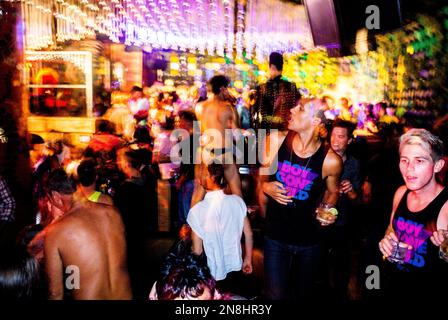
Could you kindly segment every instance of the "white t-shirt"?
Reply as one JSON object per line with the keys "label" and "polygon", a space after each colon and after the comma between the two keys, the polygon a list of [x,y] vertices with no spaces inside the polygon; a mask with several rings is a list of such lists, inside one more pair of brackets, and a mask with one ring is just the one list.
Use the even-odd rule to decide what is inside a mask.
{"label": "white t-shirt", "polygon": [[205,253],[207,257],[207,263],[214,278],[218,281],[226,278],[227,273],[241,270],[242,266],[242,256],[241,239],[243,230],[244,220],[247,212],[247,208],[244,202],[239,196],[233,195],[227,195],[221,190],[215,191],[207,192],[203,200],[190,209],[187,219],[188,223],[192,229],[202,240]]}

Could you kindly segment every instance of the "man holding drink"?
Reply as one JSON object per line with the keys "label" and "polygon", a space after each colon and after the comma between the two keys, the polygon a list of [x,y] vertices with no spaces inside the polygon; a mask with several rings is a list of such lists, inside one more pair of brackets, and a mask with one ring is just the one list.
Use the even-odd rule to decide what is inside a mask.
{"label": "man holding drink", "polygon": [[444,166],[443,153],[443,144],[441,140],[424,129],[412,129],[400,137],[400,170],[405,182],[395,193],[390,224],[383,239],[379,242],[379,247],[385,258],[394,263],[386,262],[385,269],[387,277],[387,283],[386,294],[393,294],[395,298],[423,298],[430,297],[436,286],[444,287],[442,283],[447,284],[448,264],[439,258],[439,246],[443,243],[448,225],[448,189],[437,182],[435,176]]}
{"label": "man holding drink", "polygon": [[339,178],[342,168],[342,160],[336,153],[322,143],[318,136],[319,128],[325,119],[321,107],[320,99],[301,99],[298,105],[292,109],[288,125],[289,132],[276,134],[271,133],[265,144],[266,148],[265,157],[262,162],[268,168],[271,175],[261,177],[259,189],[261,204],[266,203],[266,232],[264,252],[264,260],[267,298],[274,300],[295,299],[309,299],[313,290],[313,285],[320,262],[321,254],[321,225],[328,225],[334,223],[336,217],[322,222],[317,222],[315,212],[322,194],[324,194],[323,202],[335,207],[339,194]]}

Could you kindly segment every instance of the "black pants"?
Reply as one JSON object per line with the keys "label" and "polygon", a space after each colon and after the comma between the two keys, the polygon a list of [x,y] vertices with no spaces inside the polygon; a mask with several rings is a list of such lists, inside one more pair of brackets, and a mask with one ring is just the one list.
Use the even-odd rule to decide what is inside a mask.
{"label": "black pants", "polygon": [[348,286],[351,272],[350,249],[350,239],[348,229],[346,226],[333,226],[328,229],[325,239],[325,246],[322,271],[323,270],[324,274],[323,276],[324,280],[331,289],[332,292],[337,300],[347,300],[348,296]]}

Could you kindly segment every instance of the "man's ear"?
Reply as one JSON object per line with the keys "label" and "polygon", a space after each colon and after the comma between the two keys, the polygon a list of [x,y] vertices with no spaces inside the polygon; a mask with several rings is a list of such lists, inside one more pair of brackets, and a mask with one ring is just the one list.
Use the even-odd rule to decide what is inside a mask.
{"label": "man's ear", "polygon": [[317,117],[313,117],[312,124],[317,127],[318,126],[322,124],[322,123],[321,119]]}
{"label": "man's ear", "polygon": [[62,197],[60,193],[56,191],[51,191],[50,194],[50,199],[51,203],[55,205],[56,207],[60,207],[63,203],[62,201]]}
{"label": "man's ear", "polygon": [[434,168],[434,172],[437,173],[441,171],[444,167],[445,163],[445,160],[443,159],[438,159],[440,160],[436,161]]}

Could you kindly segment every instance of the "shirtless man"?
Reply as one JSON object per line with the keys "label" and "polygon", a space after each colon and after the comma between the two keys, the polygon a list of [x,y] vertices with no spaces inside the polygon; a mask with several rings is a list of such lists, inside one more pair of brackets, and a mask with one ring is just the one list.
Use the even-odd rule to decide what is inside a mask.
{"label": "shirtless man", "polygon": [[44,252],[45,252],[45,268],[49,283],[49,298],[55,300],[64,298],[64,275],[71,276],[76,274],[72,272],[79,270],[79,287],[72,290],[72,298],[78,300],[111,299],[115,300],[132,298],[126,263],[126,245],[123,226],[120,215],[114,207],[95,203],[89,201],[81,202],[75,201],[73,194],[76,189],[62,169],[55,169],[48,178],[47,191],[51,204],[64,212],[63,216],[46,229]]}
{"label": "shirtless man", "polygon": [[[242,197],[241,187],[241,183],[237,167],[233,159],[233,141],[232,130],[239,128],[238,121],[238,116],[236,110],[232,105],[235,99],[228,91],[227,87],[229,83],[228,79],[224,75],[214,76],[210,81],[213,96],[197,106],[196,115],[201,125],[201,144],[200,153],[201,161],[208,164],[217,159],[219,163],[224,164],[226,180],[230,188],[231,193]],[[205,192],[204,188],[198,183],[195,183],[195,189],[192,199],[192,206],[204,198]],[[194,176],[198,177],[197,171]]]}

